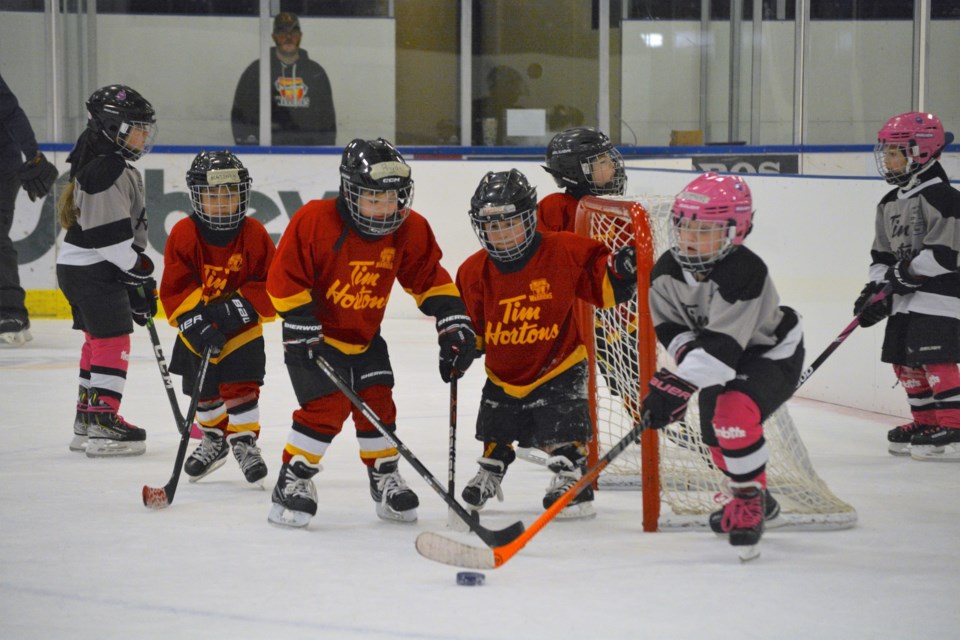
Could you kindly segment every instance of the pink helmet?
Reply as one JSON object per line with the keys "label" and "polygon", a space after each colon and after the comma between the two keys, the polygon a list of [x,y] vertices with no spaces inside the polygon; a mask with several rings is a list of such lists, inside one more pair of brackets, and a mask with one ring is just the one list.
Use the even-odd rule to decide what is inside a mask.
{"label": "pink helmet", "polygon": [[[673,219],[671,249],[676,260],[685,268],[697,271],[705,270],[743,243],[752,228],[753,209],[751,192],[746,182],[739,176],[718,174],[710,172],[698,177],[687,185],[676,197],[672,209]],[[719,251],[706,253],[702,251],[691,252],[687,246],[689,242],[681,237],[680,231],[684,224],[693,221],[716,222],[726,222],[726,235]]]}
{"label": "pink helmet", "polygon": [[[952,134],[946,134],[941,121],[936,115],[922,112],[908,112],[892,117],[879,131],[875,154],[878,170],[888,183],[903,186],[909,183],[915,175],[924,171],[929,163],[939,157],[940,153],[952,138]],[[889,146],[899,147],[908,161],[908,166],[899,170],[892,170],[885,165],[885,152]]]}

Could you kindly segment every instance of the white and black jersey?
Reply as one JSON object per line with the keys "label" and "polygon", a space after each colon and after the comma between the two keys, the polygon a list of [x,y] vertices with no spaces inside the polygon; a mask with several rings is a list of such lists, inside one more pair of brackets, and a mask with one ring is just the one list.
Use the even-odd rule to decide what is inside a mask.
{"label": "white and black jersey", "polygon": [[118,154],[97,156],[78,171],[75,180],[74,201],[80,212],[77,222],[68,230],[57,261],[60,265],[87,266],[106,261],[125,271],[130,269],[137,263],[137,252],[147,248],[147,225],[142,176]]}
{"label": "white and black jersey", "polygon": [[936,163],[922,175],[923,181],[909,189],[894,189],[884,196],[877,207],[874,240],[871,252],[872,263],[869,272],[871,281],[882,281],[888,268],[899,261],[910,261],[910,273],[925,279],[921,287],[911,294],[893,296],[892,316],[888,320],[881,357],[884,362],[913,366],[925,364],[960,361],[960,233],[960,192],[951,186],[940,164]]}
{"label": "white and black jersey", "polygon": [[679,376],[700,388],[726,384],[735,379],[744,360],[758,358],[773,361],[802,360],[802,331],[798,314],[788,307],[782,306],[763,259],[747,248],[742,245],[716,264],[703,281],[698,281],[691,272],[683,270],[668,251],[659,258],[651,274],[650,308],[658,340],[678,364],[677,372]]}

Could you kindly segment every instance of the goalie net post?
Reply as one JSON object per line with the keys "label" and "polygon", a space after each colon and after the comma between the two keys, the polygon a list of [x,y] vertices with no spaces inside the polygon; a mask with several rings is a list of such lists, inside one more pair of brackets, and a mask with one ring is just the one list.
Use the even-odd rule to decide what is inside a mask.
{"label": "goalie net post", "polygon": [[[586,196],[579,201],[575,232],[599,240],[613,250],[632,243],[637,252],[637,297],[610,309],[599,309],[578,301],[577,320],[585,340],[590,358],[588,393],[595,434],[590,446],[591,465],[640,420],[640,407],[648,379],[670,360],[657,343],[648,304],[651,270],[657,258],[668,246],[671,196],[636,196],[604,197]],[[598,483],[600,489],[640,489],[642,493],[644,531],[707,526],[708,515],[719,507],[716,500],[724,476],[713,464],[709,450],[701,441],[698,406],[694,397],[684,421],[667,426],[663,431],[645,430],[638,445],[625,450],[602,474]],[[767,467],[768,487],[780,502],[782,523],[808,529],[845,529],[856,524],[856,510],[836,497],[816,473],[787,409],[783,406],[763,424],[770,457]]]}

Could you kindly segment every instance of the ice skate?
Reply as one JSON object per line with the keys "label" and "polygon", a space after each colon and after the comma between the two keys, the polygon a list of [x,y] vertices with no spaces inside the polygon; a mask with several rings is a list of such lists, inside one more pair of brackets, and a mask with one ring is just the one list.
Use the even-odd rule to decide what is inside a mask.
{"label": "ice skate", "polygon": [[146,431],[127,422],[108,405],[100,400],[95,391],[89,395],[89,402],[86,413],[87,421],[87,434],[88,438],[86,452],[87,457],[93,458],[100,457],[118,457],[142,455],[145,451]]}
{"label": "ice skate", "polygon": [[390,457],[377,459],[373,467],[367,467],[370,484],[370,494],[376,505],[376,514],[382,519],[390,521],[407,522],[414,522],[418,519],[416,509],[419,505],[419,499],[413,491],[409,489],[397,470],[399,455]]}
{"label": "ice skate", "polygon": [[759,544],[764,530],[765,492],[758,482],[736,483],[730,482],[730,488],[733,495],[731,501],[725,505],[721,526],[729,535],[730,545],[738,547],[739,556],[742,561],[752,560],[760,555]]}
{"label": "ice skate", "polygon": [[935,427],[930,425],[926,425],[915,422],[912,422],[907,424],[901,425],[887,432],[888,447],[888,451],[891,455],[900,456],[910,456],[911,437],[924,431]]}
{"label": "ice skate", "polygon": [[294,456],[289,463],[283,465],[271,498],[273,503],[268,516],[268,522],[282,527],[301,528],[306,526],[317,511],[317,495],[316,488],[312,479],[322,468],[319,464],[312,465],[302,456]]}
{"label": "ice skate", "polygon": [[[551,481],[542,502],[544,509],[548,509],[582,477],[586,459],[574,445],[567,445],[554,451],[552,456],[547,461],[547,467],[555,474]],[[588,485],[563,509],[556,515],[556,519],[587,519],[595,517],[596,513],[593,506],[594,494],[593,487]],[[576,462],[570,458],[575,458]]]}
{"label": "ice skate", "polygon": [[5,343],[14,346],[20,346],[32,340],[32,336],[29,331],[30,324],[28,320],[24,320],[8,318],[0,320],[0,343]]}
{"label": "ice skate", "polygon": [[255,437],[251,432],[231,434],[227,439],[232,449],[234,455],[248,483],[262,485],[262,480],[268,475],[268,469],[263,459]]}
{"label": "ice skate", "polygon": [[224,465],[229,448],[222,432],[218,429],[202,429],[203,437],[200,443],[187,459],[184,465],[184,469],[188,476],[190,482],[196,482]]}
{"label": "ice skate", "polygon": [[477,459],[480,468],[474,478],[470,480],[462,491],[461,496],[469,510],[476,512],[481,510],[490,498],[496,497],[498,501],[503,502],[503,496],[501,484],[508,467],[516,457],[516,453],[509,447],[495,445],[489,457],[481,457]]}
{"label": "ice skate", "polygon": [[[765,489],[764,528],[769,529],[780,527],[785,523],[783,519],[779,517],[780,513],[780,506],[778,502],[769,491]],[[723,529],[722,523],[723,521],[724,507],[710,514],[709,519],[709,525],[711,530],[718,535],[723,535],[729,533]],[[727,488],[724,492],[727,501],[732,497]]]}
{"label": "ice skate", "polygon": [[960,462],[960,428],[937,427],[929,428],[913,435],[910,445],[910,454],[913,459],[924,461]]}
{"label": "ice skate", "polygon": [[73,437],[69,446],[70,451],[78,452],[82,453],[86,451],[88,444],[88,431],[87,406],[88,393],[86,387],[80,387],[78,394],[75,419],[73,427]]}

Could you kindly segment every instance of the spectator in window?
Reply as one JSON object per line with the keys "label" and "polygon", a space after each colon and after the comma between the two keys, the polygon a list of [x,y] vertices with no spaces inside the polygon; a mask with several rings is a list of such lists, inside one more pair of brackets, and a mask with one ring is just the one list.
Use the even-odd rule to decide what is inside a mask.
{"label": "spectator in window", "polygon": [[[336,120],[331,87],[327,74],[321,66],[309,58],[307,52],[299,47],[302,36],[298,16],[283,11],[274,18],[273,37],[276,46],[270,49],[271,116],[272,144],[277,146],[314,145],[334,145],[336,136]],[[237,145],[259,145],[259,60],[254,60],[243,73],[237,85],[231,116],[234,139]]]}

